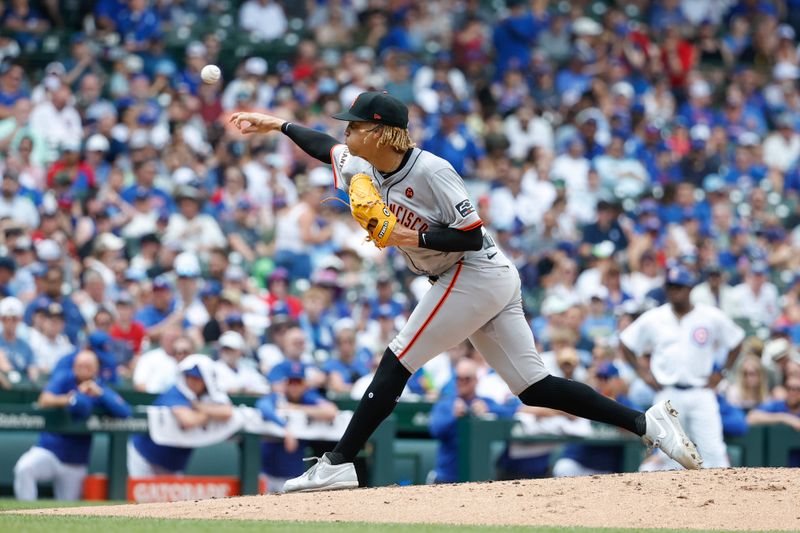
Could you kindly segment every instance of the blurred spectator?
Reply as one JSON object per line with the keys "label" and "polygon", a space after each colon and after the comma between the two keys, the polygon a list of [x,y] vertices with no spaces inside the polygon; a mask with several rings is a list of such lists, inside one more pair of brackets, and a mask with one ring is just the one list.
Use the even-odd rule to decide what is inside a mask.
{"label": "blurred spectator", "polygon": [[30,329],[29,342],[34,357],[35,365],[44,375],[49,375],[58,360],[64,356],[74,351],[75,347],[64,334],[65,320],[63,308],[57,303],[51,303],[38,312],[43,313],[39,320],[34,319],[34,327]]}
{"label": "blurred spectator", "polygon": [[2,183],[0,186],[0,217],[7,217],[31,229],[39,227],[39,215],[34,205],[28,196],[22,195],[19,180],[19,176],[17,172],[8,168],[3,174]]}
{"label": "blurred spectator", "polygon": [[737,370],[735,379],[729,384],[725,396],[730,404],[748,411],[766,402],[769,396],[768,380],[760,359],[754,355],[746,355],[740,362]]}
{"label": "blurred spectator", "polygon": [[476,388],[478,383],[476,362],[466,359],[462,359],[455,366],[455,377],[456,387],[455,394],[446,396],[439,400],[434,406],[431,412],[430,427],[431,436],[439,441],[435,471],[433,482],[438,483],[450,483],[459,481],[458,466],[458,440],[457,423],[459,419],[465,416],[484,416],[490,413],[500,416],[510,417],[512,413],[487,397],[481,397],[476,394]]}
{"label": "blurred spectator", "polygon": [[273,0],[248,0],[242,4],[239,14],[239,26],[246,31],[263,40],[271,40],[279,38],[284,35],[288,28],[286,17],[282,6]]}
{"label": "blurred spectator", "polygon": [[215,365],[216,376],[220,389],[229,394],[264,395],[269,388],[266,380],[258,371],[252,360],[242,358],[247,347],[244,338],[238,333],[233,331],[227,331],[218,339],[219,351],[218,360]]}
{"label": "blurred spectator", "polygon": [[0,322],[2,322],[2,333],[0,337],[0,370],[12,384],[18,384],[23,378],[35,383],[39,378],[40,370],[36,363],[35,357],[28,343],[18,336],[18,327],[23,316],[24,308],[23,303],[12,295],[0,300]]}
{"label": "blurred spectator", "polygon": [[[229,397],[216,387],[216,381],[213,376],[213,362],[204,355],[195,354],[190,356],[180,363],[176,370],[176,384],[158,396],[153,403],[154,406],[168,407],[182,429],[186,430],[205,425],[214,421],[226,421],[232,416],[233,412]],[[137,434],[129,440],[127,451],[127,466],[129,478],[151,477],[159,475],[179,475],[183,473],[194,449],[159,445],[154,442],[148,434]]]}
{"label": "blurred spectator", "polygon": [[[55,498],[61,500],[79,500],[83,493],[83,482],[87,474],[92,437],[91,433],[80,435],[66,435],[43,432],[34,446],[19,458],[14,468],[14,496],[20,500],[37,500],[37,482],[52,481]],[[102,382],[98,374],[99,365],[96,356],[90,351],[82,351],[75,358],[70,368],[52,376],[40,395],[37,404],[43,408],[64,408],[73,420],[85,420],[97,409],[117,418],[128,418],[131,414],[131,408],[119,395]]]}
{"label": "blurred spectator", "polygon": [[180,362],[195,351],[192,340],[176,331],[167,328],[158,339],[159,344],[141,355],[136,362],[133,373],[132,380],[134,389],[150,393],[162,393],[174,385],[175,381],[176,370]]}
{"label": "blurred spectator", "polygon": [[342,318],[333,325],[334,337],[334,349],[329,360],[323,364],[321,368],[327,375],[326,390],[338,394],[348,394],[357,380],[370,372],[367,366],[371,358],[369,350],[365,350],[357,344],[356,325],[351,318]]}
{"label": "blurred spectator", "polygon": [[[785,387],[786,391],[786,398],[782,400],[775,400],[761,404],[750,411],[747,416],[747,422],[751,425],[763,425],[784,424],[792,428],[796,431],[800,431],[800,378],[794,377],[787,380]],[[794,467],[800,466],[800,453],[794,449],[790,454],[787,466]]]}
{"label": "blurred spectator", "polygon": [[744,282],[734,287],[731,293],[731,304],[730,313],[733,318],[745,318],[764,325],[771,325],[778,318],[780,311],[778,300],[778,291],[774,284],[768,281],[769,267],[763,262],[756,262],[751,265]]}
{"label": "blurred spectator", "polygon": [[256,404],[264,419],[275,422],[286,428],[286,434],[282,441],[266,440],[261,445],[261,468],[267,479],[267,492],[281,492],[286,480],[298,475],[304,471],[303,458],[307,445],[306,441],[298,441],[292,434],[281,414],[291,415],[287,412],[300,412],[310,421],[331,422],[338,414],[338,409],[335,404],[325,399],[315,390],[308,386],[302,364],[296,362],[287,370],[285,391],[262,397]]}

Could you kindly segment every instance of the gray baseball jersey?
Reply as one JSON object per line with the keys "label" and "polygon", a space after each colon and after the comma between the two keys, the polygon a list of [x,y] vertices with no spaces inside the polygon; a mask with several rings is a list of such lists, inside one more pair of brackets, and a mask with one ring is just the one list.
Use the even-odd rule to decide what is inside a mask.
{"label": "gray baseball jersey", "polygon": [[[481,226],[482,222],[469,199],[462,179],[447,161],[429,152],[415,148],[404,165],[386,179],[367,161],[351,154],[346,145],[336,145],[331,152],[336,187],[346,191],[353,175],[363,173],[371,177],[386,204],[402,225],[413,230],[452,228],[466,231]],[[411,270],[418,274],[439,275],[445,272],[460,260],[470,265],[483,266],[510,264],[507,258],[496,248],[492,239],[484,232],[484,247],[478,251],[456,252],[444,252],[414,247],[398,247]]]}
{"label": "gray baseball jersey", "polygon": [[[442,252],[414,247],[399,247],[410,269],[418,274],[435,275],[439,279],[420,301],[402,329],[388,346],[408,370],[413,373],[433,357],[468,338],[490,364],[503,378],[516,395],[548,374],[535,347],[534,339],[522,309],[520,279],[515,267],[495,245],[483,228],[484,244],[480,251]],[[347,190],[353,174],[362,173],[370,176],[387,205],[402,225],[413,230],[448,228],[468,230],[481,226],[482,222],[468,198],[462,179],[448,162],[426,151],[415,148],[401,168],[388,177],[383,176],[367,161],[350,153],[345,145],[336,145],[331,151],[336,187]]]}

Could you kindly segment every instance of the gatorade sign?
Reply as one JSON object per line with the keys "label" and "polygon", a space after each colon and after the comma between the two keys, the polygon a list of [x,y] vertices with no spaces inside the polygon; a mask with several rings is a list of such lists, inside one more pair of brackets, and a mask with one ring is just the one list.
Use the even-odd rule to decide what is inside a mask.
{"label": "gatorade sign", "polygon": [[197,500],[215,498],[222,498],[239,495],[240,491],[240,484],[238,478],[221,476],[207,477],[201,477],[197,476],[187,477],[159,476],[160,477],[129,479],[128,484],[128,500],[139,503],[158,502],[170,502],[186,500]]}

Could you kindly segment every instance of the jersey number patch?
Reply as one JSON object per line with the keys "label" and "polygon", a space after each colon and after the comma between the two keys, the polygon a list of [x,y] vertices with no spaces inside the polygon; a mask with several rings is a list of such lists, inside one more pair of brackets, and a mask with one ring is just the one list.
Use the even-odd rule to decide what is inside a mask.
{"label": "jersey number patch", "polygon": [[466,217],[470,214],[474,212],[474,209],[469,200],[468,199],[462,201],[454,206],[459,213],[462,217]]}

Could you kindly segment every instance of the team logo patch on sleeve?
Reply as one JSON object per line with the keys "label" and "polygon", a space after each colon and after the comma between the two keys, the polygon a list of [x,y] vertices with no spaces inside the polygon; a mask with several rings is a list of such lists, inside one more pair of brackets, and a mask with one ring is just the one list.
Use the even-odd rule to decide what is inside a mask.
{"label": "team logo patch on sleeve", "polygon": [[475,211],[469,200],[468,199],[462,201],[455,205],[456,210],[459,212],[462,217],[466,217]]}
{"label": "team logo patch on sleeve", "polygon": [[411,187],[407,187],[405,191],[405,196],[408,198],[413,198],[414,194],[414,192],[412,188]]}

